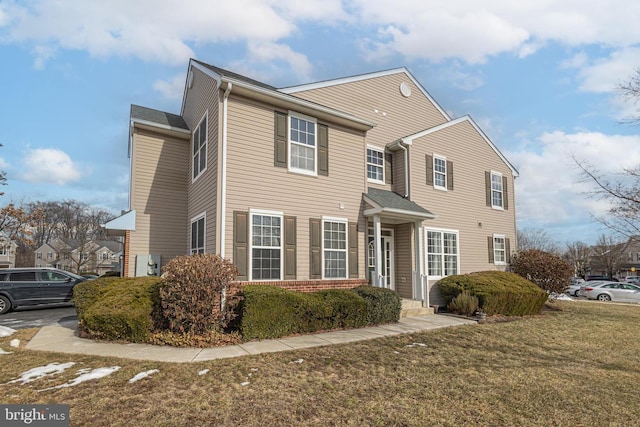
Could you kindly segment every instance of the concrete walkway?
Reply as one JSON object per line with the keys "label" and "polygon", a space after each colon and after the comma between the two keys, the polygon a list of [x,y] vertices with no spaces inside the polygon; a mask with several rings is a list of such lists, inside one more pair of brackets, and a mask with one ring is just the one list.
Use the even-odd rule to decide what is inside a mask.
{"label": "concrete walkway", "polygon": [[314,347],[353,342],[370,339],[419,332],[432,329],[471,324],[476,324],[476,321],[453,316],[432,314],[423,316],[401,318],[398,323],[356,329],[335,331],[276,339],[253,341],[237,345],[208,348],[181,348],[140,344],[125,344],[105,343],[77,337],[77,322],[68,322],[42,327],[26,346],[27,349],[44,351],[117,357],[142,360],[182,363],[203,361]]}

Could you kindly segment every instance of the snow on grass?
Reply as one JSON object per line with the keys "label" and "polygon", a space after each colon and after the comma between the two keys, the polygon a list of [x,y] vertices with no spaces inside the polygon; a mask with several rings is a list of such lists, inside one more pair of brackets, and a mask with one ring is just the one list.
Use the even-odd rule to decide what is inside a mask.
{"label": "snow on grass", "polygon": [[22,382],[21,385],[32,382],[45,377],[55,375],[63,372],[67,369],[73,366],[76,362],[70,362],[62,364],[54,362],[47,365],[34,368],[22,373],[20,378],[15,379],[5,384],[20,382]]}
{"label": "snow on grass", "polygon": [[8,352],[0,348],[0,355],[8,354],[12,354],[14,352]]}
{"label": "snow on grass", "polygon": [[159,372],[159,370],[155,369],[154,369],[139,373],[129,380],[129,383],[133,383],[145,378],[151,376],[151,375]]}
{"label": "snow on grass", "polygon": [[13,329],[5,326],[0,326],[0,337],[8,337],[12,335],[17,331]]}
{"label": "snow on grass", "polygon": [[207,374],[210,370],[208,369],[204,369],[198,372],[199,377],[200,376]]}
{"label": "snow on grass", "polygon": [[88,369],[84,369],[77,371],[80,375],[74,379],[66,383],[53,387],[46,388],[38,391],[39,392],[50,390],[63,388],[70,387],[74,386],[86,381],[99,379],[107,376],[119,370],[121,368],[118,366],[113,366],[111,367],[98,368],[92,370]]}

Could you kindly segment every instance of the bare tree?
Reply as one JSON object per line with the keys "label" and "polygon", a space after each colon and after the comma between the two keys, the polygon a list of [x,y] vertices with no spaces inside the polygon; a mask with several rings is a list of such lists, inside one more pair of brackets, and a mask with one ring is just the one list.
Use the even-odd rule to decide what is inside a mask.
{"label": "bare tree", "polygon": [[536,229],[528,228],[517,231],[518,249],[520,251],[536,249],[541,251],[555,254],[559,253],[559,245],[542,229]]}
{"label": "bare tree", "polygon": [[[621,83],[617,86],[617,90],[621,97],[623,99],[630,102],[635,106],[637,106],[640,101],[640,68],[638,68],[627,81]],[[632,123],[636,123],[640,122],[640,110],[636,108],[636,112],[631,114],[631,116],[625,120],[625,122]]]}
{"label": "bare tree", "polygon": [[574,242],[576,243],[567,244],[565,253],[563,254],[563,258],[570,264],[573,266],[575,276],[583,277],[587,273],[587,269],[590,263],[591,257],[591,250],[589,246],[582,242]]}
{"label": "bare tree", "polygon": [[623,264],[625,260],[624,254],[622,251],[624,244],[615,240],[610,236],[603,235],[598,238],[598,242],[592,248],[591,268],[602,272],[609,277],[615,277]]}

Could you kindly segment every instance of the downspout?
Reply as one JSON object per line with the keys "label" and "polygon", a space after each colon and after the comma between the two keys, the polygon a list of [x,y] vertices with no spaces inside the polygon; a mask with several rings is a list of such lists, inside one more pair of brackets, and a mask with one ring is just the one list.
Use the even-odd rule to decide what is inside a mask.
{"label": "downspout", "polygon": [[407,199],[409,195],[409,173],[408,154],[408,150],[404,143],[405,142],[401,140],[399,144],[398,145],[404,152],[404,162],[405,166],[404,171],[405,177],[404,198]]}
{"label": "downspout", "polygon": [[219,252],[221,257],[225,258],[225,239],[226,195],[227,145],[227,135],[228,97],[232,89],[233,85],[229,82],[223,96],[223,115],[222,138],[222,151],[221,174],[221,209],[220,232],[220,248]]}

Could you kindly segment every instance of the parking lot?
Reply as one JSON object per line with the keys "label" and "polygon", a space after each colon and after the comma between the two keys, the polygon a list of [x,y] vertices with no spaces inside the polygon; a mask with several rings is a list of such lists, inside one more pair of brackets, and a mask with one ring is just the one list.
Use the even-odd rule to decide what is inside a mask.
{"label": "parking lot", "polygon": [[19,309],[0,316],[0,326],[5,326],[14,329],[19,329],[39,327],[57,323],[72,323],[77,321],[76,311],[74,307],[68,304],[56,307]]}

